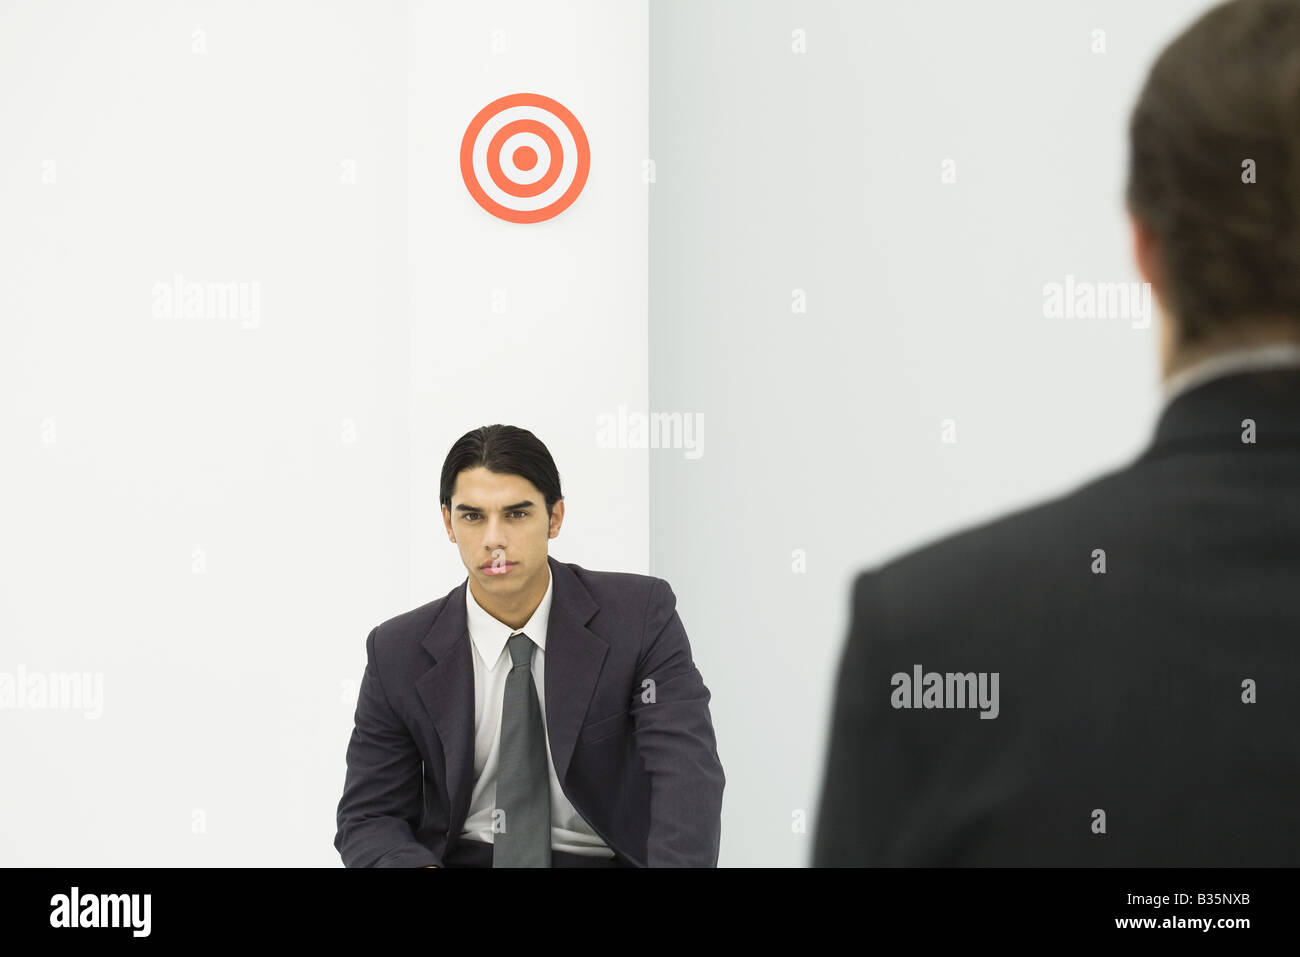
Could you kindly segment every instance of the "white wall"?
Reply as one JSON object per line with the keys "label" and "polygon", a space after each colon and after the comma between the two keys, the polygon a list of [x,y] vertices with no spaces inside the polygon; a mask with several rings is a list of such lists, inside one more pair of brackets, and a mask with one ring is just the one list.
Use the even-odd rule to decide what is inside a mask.
{"label": "white wall", "polygon": [[[673,582],[699,665],[713,693],[720,755],[727,775],[721,860],[724,865],[804,865],[809,859],[836,665],[848,626],[849,586],[856,573],[916,544],[1069,488],[1132,457],[1149,437],[1158,403],[1156,326],[1135,330],[1128,319],[1052,320],[1043,315],[1044,283],[1137,281],[1122,206],[1128,113],[1155,52],[1209,5],[1195,0],[1140,3],[934,0],[866,3],[658,0],[651,5],[651,149],[658,175],[651,194],[651,406],[703,415],[708,441],[699,460],[670,450],[651,454],[652,572]],[[1105,30],[1106,53],[1092,53],[1093,29]],[[941,442],[943,419],[955,421],[956,443]],[[956,161],[956,182],[940,180],[947,158]],[[807,312],[793,312],[794,290],[804,290]],[[806,572],[794,572],[796,549],[805,555]]]}
{"label": "white wall", "polygon": [[[645,2],[589,2],[540,11],[535,4],[323,3],[6,3],[0,13],[0,446],[3,456],[0,526],[0,674],[90,676],[101,681],[96,718],[85,707],[0,709],[0,863],[15,865],[341,865],[332,843],[366,634],[375,623],[446,593],[466,576],[437,516],[438,470],[452,440],[475,426],[499,420],[531,427],[557,455],[570,504],[557,558],[630,571],[647,570],[647,457],[598,448],[593,407],[645,400],[646,82]],[[457,162],[461,133],[482,104],[518,89],[561,99],[585,125],[597,163],[578,202],[551,222],[523,227],[492,219],[468,198]],[[243,284],[246,313],[169,314],[159,294],[178,274],[187,282]],[[489,293],[506,288],[508,312],[488,314]],[[508,54],[490,52],[495,29],[508,35]]]}
{"label": "white wall", "polygon": [[[1196,1],[998,4],[639,0],[532,3],[303,3],[5,3],[0,12],[0,413],[0,674],[89,675],[102,681],[98,718],[77,707],[0,709],[0,863],[20,865],[340,864],[331,844],[365,636],[374,623],[450,591],[465,575],[438,519],[437,474],[450,442],[474,426],[502,420],[533,429],[556,454],[568,502],[565,527],[551,553],[596,568],[652,572],[670,580],[708,686],[726,775],[722,865],[806,863],[833,676],[847,621],[847,586],[857,570],[946,531],[1069,487],[1132,456],[1148,438],[1157,405],[1154,327],[1043,318],[1042,286],[1071,274],[1096,281],[1135,280],[1121,205],[1127,114],[1155,51],[1208,4]],[[528,226],[497,221],[472,202],[459,178],[458,146],[467,121],[492,98],[524,90],[555,96],[584,123],[594,158],[585,193],[559,218]],[[704,451],[602,447],[596,421],[623,408],[704,416]],[[161,291],[175,278],[258,294],[244,315],[167,313]],[[956,420],[958,443],[940,442],[942,419]],[[1089,52],[1094,28],[1107,31],[1107,53]],[[807,313],[791,312],[792,290],[806,291]],[[957,182],[940,182],[944,159],[956,160]],[[793,550],[806,552],[807,573],[791,573]],[[806,53],[792,52],[792,30],[805,30]]]}
{"label": "white wall", "polygon": [[[549,546],[552,556],[589,567],[646,573],[649,553],[648,452],[605,448],[598,445],[597,416],[621,403],[644,407],[647,400],[647,192],[640,173],[648,148],[648,56],[646,3],[600,0],[558,4],[517,3],[415,4],[409,38],[409,272],[411,283],[411,377],[413,568],[412,599],[416,603],[438,582],[464,580],[464,567],[442,528],[437,491],[441,465],[453,441],[474,427],[499,422],[528,428],[546,443],[557,463],[566,500],[565,526]],[[539,92],[561,102],[584,127],[592,158],[588,182],[576,202],[558,216],[539,223],[514,224],[492,217],[474,202],[463,184],[459,163],[462,134],[480,109],[500,97],[519,92]]]}

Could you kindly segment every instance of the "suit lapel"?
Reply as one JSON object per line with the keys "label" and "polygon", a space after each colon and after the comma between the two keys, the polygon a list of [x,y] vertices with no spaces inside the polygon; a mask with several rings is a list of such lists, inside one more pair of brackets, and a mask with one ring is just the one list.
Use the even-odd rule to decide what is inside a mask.
{"label": "suit lapel", "polygon": [[608,642],[585,626],[600,608],[570,568],[548,556],[553,582],[552,606],[548,620],[544,678],[547,729],[552,757],[558,779],[563,782],[568,771],[576,741],[608,649]]}
{"label": "suit lapel", "polygon": [[453,839],[457,837],[466,817],[473,784],[474,680],[465,606],[468,579],[448,595],[442,609],[421,644],[434,660],[434,665],[416,680],[416,690],[436,729],[442,746],[449,803],[449,823]]}
{"label": "suit lapel", "polygon": [[[552,578],[552,602],[547,627],[544,676],[547,732],[557,777],[563,782],[569,768],[578,735],[608,649],[608,642],[585,626],[600,608],[569,567],[547,556]],[[474,784],[474,677],[465,607],[468,579],[452,592],[421,643],[435,663],[415,681],[416,690],[439,735],[444,755],[451,831],[454,836],[464,824]]]}

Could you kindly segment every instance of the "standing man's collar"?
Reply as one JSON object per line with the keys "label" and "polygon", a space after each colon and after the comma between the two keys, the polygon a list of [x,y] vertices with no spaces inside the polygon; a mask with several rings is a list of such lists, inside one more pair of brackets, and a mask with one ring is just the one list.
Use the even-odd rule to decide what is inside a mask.
{"label": "standing man's collar", "polygon": [[1213,379],[1239,372],[1296,367],[1300,367],[1300,343],[1273,343],[1265,345],[1236,349],[1208,357],[1173,375],[1163,383],[1164,403],[1166,408],[1177,397]]}
{"label": "standing man's collar", "polygon": [[1175,382],[1156,425],[1154,438],[1143,457],[1159,456],[1171,451],[1238,451],[1259,452],[1282,448],[1293,449],[1300,444],[1300,354],[1287,349],[1270,349],[1233,354],[1233,361],[1187,369],[1188,375]]}

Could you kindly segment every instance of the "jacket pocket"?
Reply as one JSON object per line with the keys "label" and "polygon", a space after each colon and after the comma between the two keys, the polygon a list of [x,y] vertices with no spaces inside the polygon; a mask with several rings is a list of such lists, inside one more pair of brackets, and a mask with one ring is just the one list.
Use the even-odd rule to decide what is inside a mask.
{"label": "jacket pocket", "polygon": [[613,736],[622,731],[629,720],[628,712],[622,712],[588,723],[581,728],[577,741],[577,745],[589,745]]}

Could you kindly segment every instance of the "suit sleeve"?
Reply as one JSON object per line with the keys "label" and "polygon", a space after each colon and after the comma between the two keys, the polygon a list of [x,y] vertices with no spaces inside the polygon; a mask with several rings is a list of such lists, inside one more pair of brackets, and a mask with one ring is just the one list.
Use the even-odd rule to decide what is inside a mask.
{"label": "suit sleeve", "polygon": [[648,597],[643,645],[636,676],[636,706],[632,709],[637,747],[651,780],[650,819],[647,844],[647,864],[651,867],[716,867],[719,854],[722,798],[725,782],[708,706],[711,695],[693,662],[687,635],[676,609],[674,592],[665,580],[655,578]]}
{"label": "suit sleeve", "polygon": [[346,867],[418,867],[443,864],[432,850],[415,840],[413,826],[418,826],[422,796],[423,761],[405,725],[393,710],[380,681],[374,645],[377,628],[367,637],[367,663],[361,683],[352,734],[346,753],[347,768],[344,790],[337,812],[337,831],[334,843]]}
{"label": "suit sleeve", "polygon": [[821,795],[816,819],[812,865],[816,867],[870,866],[891,863],[888,850],[890,839],[905,809],[900,797],[905,771],[900,721],[889,706],[890,688],[878,575],[865,571],[854,582],[850,630],[840,657]]}

